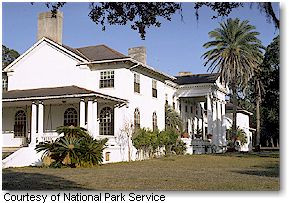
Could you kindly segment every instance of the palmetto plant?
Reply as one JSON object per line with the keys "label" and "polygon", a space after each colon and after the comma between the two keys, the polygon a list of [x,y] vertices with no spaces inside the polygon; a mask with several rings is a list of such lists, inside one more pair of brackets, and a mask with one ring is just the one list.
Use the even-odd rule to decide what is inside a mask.
{"label": "palmetto plant", "polygon": [[232,132],[235,137],[236,135],[236,123],[237,89],[243,89],[247,87],[248,82],[255,72],[262,60],[262,49],[265,48],[261,45],[261,41],[256,37],[260,34],[255,31],[255,27],[249,24],[249,20],[241,21],[237,18],[235,19],[228,19],[226,22],[220,23],[220,28],[217,28],[209,33],[210,38],[214,38],[214,40],[206,43],[203,45],[208,51],[203,54],[203,57],[206,61],[204,66],[208,66],[208,71],[215,72],[219,72],[221,81],[228,85],[230,88],[232,93],[233,113],[233,119]]}
{"label": "palmetto plant", "polygon": [[58,134],[62,134],[63,132],[64,136],[76,137],[80,138],[81,137],[89,138],[90,136],[87,130],[84,128],[78,126],[74,126],[73,125],[69,126],[61,126],[56,129],[56,131]]}
{"label": "palmetto plant", "polygon": [[181,132],[183,131],[183,125],[182,120],[179,114],[175,111],[173,107],[168,105],[165,105],[165,128],[168,129],[172,129],[176,131]]}
{"label": "palmetto plant", "polygon": [[57,129],[57,132],[65,135],[51,142],[42,142],[38,144],[35,148],[37,152],[43,151],[43,158],[48,156],[51,160],[50,166],[57,167],[63,166],[63,165],[71,167],[84,166],[91,166],[101,164],[103,160],[103,150],[105,149],[105,145],[108,139],[102,139],[98,140],[94,139],[88,134],[87,130],[79,127],[72,127],[62,126]]}

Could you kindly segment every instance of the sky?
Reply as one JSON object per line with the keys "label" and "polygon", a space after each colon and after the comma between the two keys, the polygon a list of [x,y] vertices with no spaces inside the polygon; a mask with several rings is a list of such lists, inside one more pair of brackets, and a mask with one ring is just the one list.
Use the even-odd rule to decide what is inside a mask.
{"label": "sky", "polygon": [[[101,44],[105,44],[114,49],[126,55],[129,47],[145,46],[147,50],[147,64],[158,70],[175,76],[179,71],[189,71],[195,74],[200,73],[206,73],[207,69],[204,65],[204,61],[201,56],[205,51],[202,45],[210,40],[208,33],[214,29],[219,27],[219,23],[224,21],[228,18],[210,19],[215,13],[207,8],[201,8],[199,12],[199,20],[197,21],[194,11],[194,4],[188,2],[182,4],[183,21],[178,13],[174,15],[171,21],[160,19],[161,24],[161,28],[148,28],[145,41],[141,39],[137,31],[132,30],[129,25],[123,26],[106,26],[106,31],[102,31],[100,26],[92,22],[88,16],[89,11],[89,7],[88,3],[74,3],[70,2],[64,6],[61,10],[64,14],[63,31],[63,44],[67,45],[74,48]],[[32,5],[26,2],[10,3],[2,3],[2,44],[17,51],[21,54],[31,47],[36,42],[37,30],[37,17],[40,12],[44,12],[50,10],[42,3],[36,3]],[[265,14],[260,13],[256,6],[250,9],[249,3],[242,8],[235,9],[228,17],[234,18],[238,17],[242,20],[249,20],[250,24],[256,26],[256,31],[260,32],[259,38],[266,47],[278,33],[273,24],[266,21]],[[279,15],[279,3],[274,3],[275,12]]]}

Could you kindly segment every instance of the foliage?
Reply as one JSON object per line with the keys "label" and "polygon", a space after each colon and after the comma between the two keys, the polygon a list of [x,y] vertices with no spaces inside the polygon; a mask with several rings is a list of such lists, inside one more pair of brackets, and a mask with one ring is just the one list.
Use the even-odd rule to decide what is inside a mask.
{"label": "foliage", "polygon": [[260,40],[256,37],[260,34],[255,31],[255,27],[249,24],[249,21],[241,21],[237,18],[235,19],[228,19],[226,22],[220,23],[220,28],[217,28],[209,33],[210,38],[214,38],[214,40],[206,43],[203,46],[209,50],[204,53],[203,57],[206,61],[205,66],[209,65],[208,70],[213,72],[216,71],[220,73],[221,81],[228,85],[232,93],[231,98],[233,105],[233,122],[232,126],[234,135],[236,132],[237,91],[239,89],[244,90],[248,85],[249,80],[251,79],[262,60],[262,51],[263,47]]}
{"label": "foliage", "polygon": [[59,134],[63,133],[65,135],[51,142],[40,142],[35,148],[37,152],[43,151],[43,158],[48,157],[52,160],[49,165],[52,167],[61,167],[66,166],[70,167],[87,166],[91,166],[96,165],[102,163],[103,159],[102,153],[105,147],[105,145],[108,139],[97,140],[92,138],[85,129],[77,127],[71,128],[73,127],[63,126],[56,129]]}
{"label": "foliage", "polygon": [[177,132],[182,132],[183,130],[183,122],[179,114],[175,111],[173,107],[169,105],[165,105],[165,126],[166,130],[173,130]]}
{"label": "foliage", "polygon": [[212,10],[216,12],[216,15],[212,16],[212,20],[213,19],[220,17],[228,16],[232,11],[232,10],[241,6],[243,7],[243,3],[231,2],[197,2],[194,7],[195,9],[195,14],[198,20],[199,16],[199,12],[198,14],[200,8],[205,6],[210,8]]}
{"label": "foliage", "polygon": [[[93,22],[98,25],[99,23],[102,27],[102,31],[106,29],[106,24],[111,25],[125,25],[130,24],[131,29],[137,30],[140,35],[142,39],[145,39],[147,29],[152,26],[157,27],[161,26],[159,19],[160,17],[166,20],[171,21],[172,16],[178,12],[183,20],[182,9],[182,2],[167,2],[165,3],[155,2],[101,2],[97,3],[92,1],[89,5],[89,13],[88,15]],[[244,3],[236,2],[198,2],[194,4],[195,13],[197,20],[199,17],[199,9],[202,7],[206,7],[215,12],[216,14],[212,16],[212,19],[219,17],[224,17],[229,15],[235,9],[244,6]],[[273,9],[271,2],[258,2],[257,4],[260,11],[266,15],[266,19],[270,22],[273,21],[275,27],[279,29],[279,20],[276,15]],[[64,2],[46,2],[45,4],[51,11],[55,15],[58,9],[62,8],[66,3]]]}
{"label": "foliage", "polygon": [[[213,18],[211,19],[215,19],[215,18],[228,16],[233,10],[240,7],[244,7],[244,3],[238,2],[197,2],[194,7],[195,9],[195,14],[198,20],[199,15],[198,12],[201,7],[207,7],[217,13],[211,17]],[[279,29],[280,25],[280,21],[277,17],[272,6],[272,2],[257,2],[259,3],[251,3],[250,7],[251,7],[255,4],[256,4],[261,13],[265,13],[267,21],[269,22],[273,21],[275,27]]]}
{"label": "foliage", "polygon": [[263,62],[261,66],[262,66],[261,76],[261,80],[264,86],[265,92],[262,102],[261,119],[262,128],[261,129],[261,135],[264,141],[270,139],[279,139],[279,114],[280,94],[279,79],[280,57],[280,40],[278,35],[276,38],[274,38],[272,43],[267,47]]}
{"label": "foliage", "polygon": [[133,133],[132,140],[133,145],[137,150],[141,151],[145,154],[149,154],[150,157],[154,156],[154,154],[162,148],[164,147],[165,151],[165,154],[171,154],[173,150],[176,153],[181,153],[184,147],[180,141],[177,140],[179,136],[175,131],[170,129],[159,132],[157,131],[152,131],[148,129],[142,128],[137,130]]}
{"label": "foliage", "polygon": [[231,141],[234,144],[236,140],[239,140],[242,146],[243,145],[247,143],[247,138],[246,134],[243,129],[241,129],[238,127],[237,126],[236,136],[233,136],[232,132],[232,128],[228,129],[227,138],[227,139],[229,143],[229,146]]}
{"label": "foliage", "polygon": [[[266,50],[262,64],[260,66],[259,73],[255,75],[260,83],[262,92],[260,111],[260,138],[256,134],[256,141],[255,145],[258,145],[258,139],[260,139],[260,142],[263,146],[266,146],[267,142],[273,139],[276,144],[279,138],[279,98],[280,94],[279,89],[279,78],[280,56],[280,47],[279,36],[277,36],[266,49]],[[254,114],[250,120],[250,126],[257,128],[258,126],[256,122],[257,118],[257,112],[255,112],[257,101],[258,91],[256,91],[256,81],[252,80],[251,81],[244,97],[238,98],[239,106],[250,111],[254,113]]]}
{"label": "foliage", "polygon": [[177,141],[172,147],[172,152],[173,150],[176,154],[177,155],[184,155],[187,149],[186,144],[181,140],[177,140]]}
{"label": "foliage", "polygon": [[56,129],[56,131],[58,134],[62,134],[63,132],[64,136],[66,136],[80,138],[84,137],[85,138],[89,138],[91,137],[86,129],[78,126],[74,126],[72,125],[70,126],[61,126]]}
{"label": "foliage", "polygon": [[12,49],[10,49],[4,45],[2,45],[2,69],[3,69],[9,65],[11,63],[17,58],[21,55],[16,51]]}

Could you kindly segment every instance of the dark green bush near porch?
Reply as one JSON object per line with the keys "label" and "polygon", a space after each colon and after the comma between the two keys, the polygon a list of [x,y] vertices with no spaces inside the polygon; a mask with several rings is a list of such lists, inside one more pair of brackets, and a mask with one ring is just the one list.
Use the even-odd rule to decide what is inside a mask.
{"label": "dark green bush near porch", "polygon": [[71,126],[62,126],[57,129],[58,134],[63,134],[63,136],[51,142],[42,142],[37,145],[35,149],[38,152],[44,151],[43,158],[44,165],[49,165],[47,166],[56,168],[65,167],[73,167],[71,168],[80,167],[87,167],[101,164],[103,161],[103,150],[105,149],[105,145],[108,139],[104,139],[98,140],[92,138],[89,134],[87,130],[83,128]]}
{"label": "dark green bush near porch", "polygon": [[149,155],[149,157],[160,155],[161,153],[160,154],[161,149],[165,149],[164,150],[165,155],[176,154],[181,155],[179,154],[184,154],[186,150],[186,146],[184,142],[178,138],[181,137],[177,134],[175,130],[169,129],[162,131],[152,131],[148,129],[142,128],[134,131],[132,138],[132,142],[134,147],[141,152]]}

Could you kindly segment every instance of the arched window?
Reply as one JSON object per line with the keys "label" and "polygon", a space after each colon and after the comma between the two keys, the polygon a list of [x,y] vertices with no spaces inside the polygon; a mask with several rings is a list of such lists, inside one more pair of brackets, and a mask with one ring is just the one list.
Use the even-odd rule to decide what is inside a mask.
{"label": "arched window", "polygon": [[74,125],[72,126],[77,126],[78,121],[78,117],[77,112],[74,108],[68,108],[64,113],[64,126],[69,126]]}
{"label": "arched window", "polygon": [[139,129],[140,127],[140,113],[138,108],[136,108],[134,112],[134,125],[135,129]]}
{"label": "arched window", "polygon": [[100,112],[100,135],[114,135],[114,116],[113,109],[109,107],[104,107]]}
{"label": "arched window", "polygon": [[16,112],[15,117],[14,132],[14,136],[17,137],[24,137],[26,133],[26,115],[24,111],[23,110],[19,110],[21,111]]}
{"label": "arched window", "polygon": [[157,122],[157,116],[156,112],[154,112],[152,117],[153,131],[157,130],[158,129]]}

